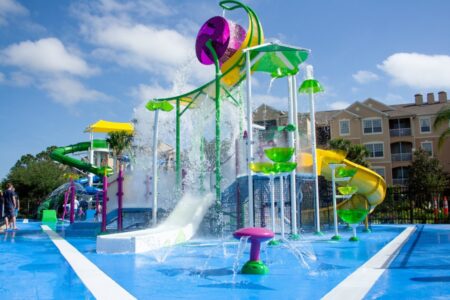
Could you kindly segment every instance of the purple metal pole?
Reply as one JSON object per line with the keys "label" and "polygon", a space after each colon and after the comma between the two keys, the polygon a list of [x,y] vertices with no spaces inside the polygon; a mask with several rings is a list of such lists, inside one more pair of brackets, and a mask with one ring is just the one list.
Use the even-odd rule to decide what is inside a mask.
{"label": "purple metal pole", "polygon": [[260,248],[261,244],[260,240],[250,238],[251,242],[250,256],[250,260],[253,261],[259,261],[260,259]]}
{"label": "purple metal pole", "polygon": [[120,165],[118,177],[118,194],[117,192],[118,198],[118,210],[117,229],[118,231],[122,231],[123,226],[122,225],[122,214],[123,194],[123,167],[124,166]]}
{"label": "purple metal pole", "polygon": [[76,193],[75,184],[72,178],[71,177],[70,182],[71,197],[70,212],[70,224],[74,223],[74,211],[75,195]]}
{"label": "purple metal pole", "polygon": [[105,173],[103,179],[103,194],[102,213],[102,226],[101,228],[102,232],[106,232],[106,221],[107,213],[106,215],[107,209],[107,197],[108,183],[108,179],[105,170]]}
{"label": "purple metal pole", "polygon": [[274,237],[274,233],[270,230],[264,228],[252,227],[247,228],[242,228],[234,232],[233,236],[236,238],[240,238],[244,236],[249,237],[249,242],[251,243],[250,256],[250,261],[259,261],[260,255],[260,250],[261,242],[266,241]]}

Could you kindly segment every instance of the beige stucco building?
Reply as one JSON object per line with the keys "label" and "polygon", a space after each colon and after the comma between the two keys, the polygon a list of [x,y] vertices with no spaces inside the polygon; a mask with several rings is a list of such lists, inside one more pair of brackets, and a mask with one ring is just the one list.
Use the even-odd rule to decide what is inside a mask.
{"label": "beige stucco building", "polygon": [[[372,169],[384,177],[389,185],[399,185],[407,183],[408,173],[408,168],[411,164],[414,150],[421,148],[427,151],[439,160],[445,171],[450,173],[450,140],[446,141],[442,148],[438,150],[438,139],[440,135],[450,124],[446,124],[437,130],[433,130],[433,123],[438,112],[450,104],[446,92],[441,91],[436,96],[432,93],[428,93],[425,100],[421,94],[415,95],[414,102],[406,104],[388,105],[371,98],[355,102],[345,109],[337,111],[316,112],[316,131],[318,138],[318,147],[324,148],[329,139],[341,138],[349,140],[353,143],[365,145],[370,154],[369,160]],[[287,113],[278,111],[270,107],[262,105],[254,113],[254,121],[261,124],[265,123],[278,126],[286,124]],[[299,115],[300,127],[306,128],[308,133],[310,127],[308,115]],[[309,140],[307,134],[304,139]]]}

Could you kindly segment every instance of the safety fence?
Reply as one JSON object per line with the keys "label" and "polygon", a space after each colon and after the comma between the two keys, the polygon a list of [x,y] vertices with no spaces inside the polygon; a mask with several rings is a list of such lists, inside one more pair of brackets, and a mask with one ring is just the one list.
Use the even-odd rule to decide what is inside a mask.
{"label": "safety fence", "polygon": [[[385,199],[369,216],[369,224],[421,224],[450,223],[448,206],[450,198],[450,187],[432,187],[419,191],[410,191],[406,186],[388,187]],[[220,218],[217,212],[217,207],[212,208],[206,219],[208,232],[231,232],[248,224],[249,213],[248,204],[248,182],[246,176],[240,178],[223,193]],[[298,231],[312,231],[315,227],[315,200],[314,181],[311,177],[297,176],[296,185],[297,225]],[[253,209],[255,226],[271,228],[272,224],[270,190],[270,181],[268,177],[262,176],[253,176],[253,196],[254,202]],[[333,227],[332,189],[331,183],[319,176],[319,190],[320,208],[319,212],[321,229],[326,230]],[[284,215],[285,234],[289,234],[292,230],[292,221],[290,189],[290,177],[286,175],[283,181]],[[274,183],[275,207],[275,230],[278,234],[281,230],[281,191],[280,178],[275,178]]]}
{"label": "safety fence", "polygon": [[450,197],[450,187],[446,186],[439,186],[429,187],[419,190],[412,190],[404,186],[388,187],[385,199],[382,204],[376,207],[373,213],[369,215],[370,222],[374,224],[425,224],[450,223],[448,204]]}

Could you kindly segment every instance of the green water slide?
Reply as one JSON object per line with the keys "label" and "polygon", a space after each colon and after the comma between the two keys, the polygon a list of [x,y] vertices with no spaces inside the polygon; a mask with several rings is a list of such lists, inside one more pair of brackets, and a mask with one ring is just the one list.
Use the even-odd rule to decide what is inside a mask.
{"label": "green water slide", "polygon": [[[61,163],[78,169],[87,172],[92,173],[100,177],[104,176],[106,170],[106,175],[111,175],[113,170],[109,167],[98,167],[91,164],[69,156],[67,155],[78,152],[88,151],[91,146],[91,142],[81,142],[79,143],[63,147],[56,148],[50,155],[52,159]],[[107,140],[93,139],[93,149],[103,149],[108,148]]]}

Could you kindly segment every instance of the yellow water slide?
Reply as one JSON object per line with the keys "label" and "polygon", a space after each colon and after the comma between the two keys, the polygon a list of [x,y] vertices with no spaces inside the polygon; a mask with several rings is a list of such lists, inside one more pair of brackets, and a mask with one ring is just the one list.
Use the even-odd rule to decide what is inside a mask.
{"label": "yellow water slide", "polygon": [[[386,184],[383,178],[377,173],[365,167],[345,159],[345,154],[339,152],[328,150],[317,149],[317,165],[318,175],[324,176],[327,180],[331,180],[331,174],[332,170],[328,165],[333,163],[346,165],[346,168],[352,168],[357,170],[354,176],[346,184],[357,187],[358,189],[356,194],[349,199],[344,201],[339,204],[340,207],[346,206],[348,208],[359,208],[366,203],[367,203],[371,211],[384,200],[386,192]],[[312,155],[309,153],[301,153],[298,157],[298,172],[312,172]]]}

